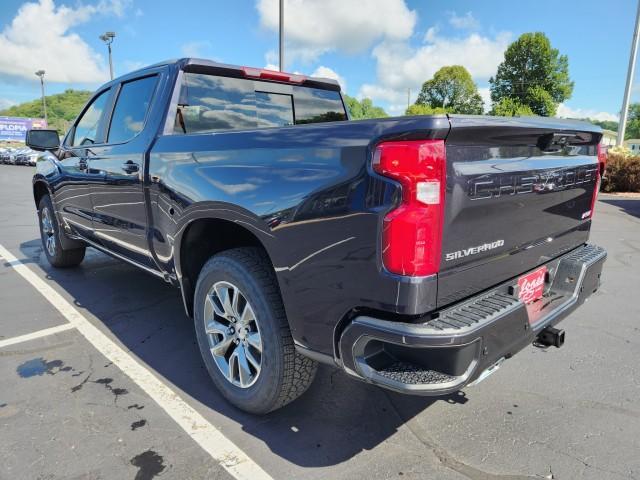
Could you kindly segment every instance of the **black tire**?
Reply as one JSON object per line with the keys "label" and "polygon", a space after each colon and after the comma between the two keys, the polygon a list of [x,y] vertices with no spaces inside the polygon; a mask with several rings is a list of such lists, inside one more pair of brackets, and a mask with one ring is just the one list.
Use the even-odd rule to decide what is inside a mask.
{"label": "black tire", "polygon": [[[255,414],[264,414],[282,407],[302,395],[313,381],[317,368],[316,362],[296,352],[273,270],[260,248],[238,248],[225,251],[211,257],[202,269],[198,278],[194,300],[194,320],[197,339],[205,365],[216,387],[229,402],[244,411]],[[259,372],[251,385],[243,387],[235,385],[223,374],[211,352],[211,337],[205,330],[205,304],[207,296],[218,282],[229,282],[237,287],[253,311],[262,341]]]}
{"label": "black tire", "polygon": [[[39,202],[38,211],[38,215],[39,225],[43,249],[48,261],[53,267],[60,268],[66,268],[78,266],[84,258],[86,250],[84,246],[72,249],[64,249],[60,241],[60,235],[65,235],[60,230],[56,215],[49,195],[44,195]],[[48,216],[49,220],[49,225],[47,228],[43,223],[43,218]]]}

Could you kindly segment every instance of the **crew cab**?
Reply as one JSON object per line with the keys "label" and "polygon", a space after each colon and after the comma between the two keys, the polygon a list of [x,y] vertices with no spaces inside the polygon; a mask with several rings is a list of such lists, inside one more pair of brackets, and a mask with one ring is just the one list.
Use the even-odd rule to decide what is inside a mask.
{"label": "crew cab", "polygon": [[38,159],[33,186],[45,256],[54,267],[79,266],[88,246],[128,262],[179,288],[187,315],[193,319],[199,348],[213,383],[232,404],[251,413],[266,413],[289,403],[308,389],[319,361],[340,368],[355,378],[400,392],[437,396],[449,394],[481,380],[528,344],[562,346],[565,334],[555,326],[598,289],[606,251],[587,242],[605,159],[599,152],[601,129],[587,123],[535,117],[511,118],[451,115],[419,116],[350,121],[336,81],[186,58],[156,64],[113,80],[98,89],[61,141],[53,130],[30,130],[26,142],[32,149],[49,152]]}

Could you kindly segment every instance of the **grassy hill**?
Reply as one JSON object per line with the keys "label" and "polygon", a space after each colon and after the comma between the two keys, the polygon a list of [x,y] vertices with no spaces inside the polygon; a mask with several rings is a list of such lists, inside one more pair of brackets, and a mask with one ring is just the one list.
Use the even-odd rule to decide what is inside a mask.
{"label": "grassy hill", "polygon": [[[69,89],[62,93],[46,96],[46,101],[49,126],[58,130],[60,134],[65,132],[70,122],[73,121],[92,94],[90,91]],[[39,97],[38,99],[13,106],[7,109],[0,111],[0,115],[5,116],[28,117],[43,118],[42,102]]]}

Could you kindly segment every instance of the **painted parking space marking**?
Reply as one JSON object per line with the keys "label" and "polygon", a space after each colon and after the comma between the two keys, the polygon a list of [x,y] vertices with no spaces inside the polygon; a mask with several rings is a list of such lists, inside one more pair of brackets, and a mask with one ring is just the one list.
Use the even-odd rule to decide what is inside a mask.
{"label": "painted parking space marking", "polygon": [[70,323],[61,325],[47,328],[26,334],[2,340],[0,340],[0,348],[9,346],[48,336],[75,328],[75,326]]}
{"label": "painted parking space marking", "polygon": [[4,247],[0,244],[0,256],[6,260],[5,265],[11,267],[27,281],[69,321],[69,328],[76,328],[94,347],[148,394],[176,423],[234,478],[246,480],[264,480],[272,478],[244,452],[187,403],[176,393],[136,359],[91,323],[70,303],[52,287]]}

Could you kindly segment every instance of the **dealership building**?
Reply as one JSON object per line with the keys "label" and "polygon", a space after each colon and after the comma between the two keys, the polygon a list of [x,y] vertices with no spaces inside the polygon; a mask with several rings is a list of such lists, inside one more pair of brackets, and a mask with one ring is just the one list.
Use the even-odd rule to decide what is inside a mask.
{"label": "dealership building", "polygon": [[26,132],[30,129],[38,129],[47,128],[47,123],[44,119],[38,118],[10,117],[0,116],[0,141],[24,142],[25,140]]}

